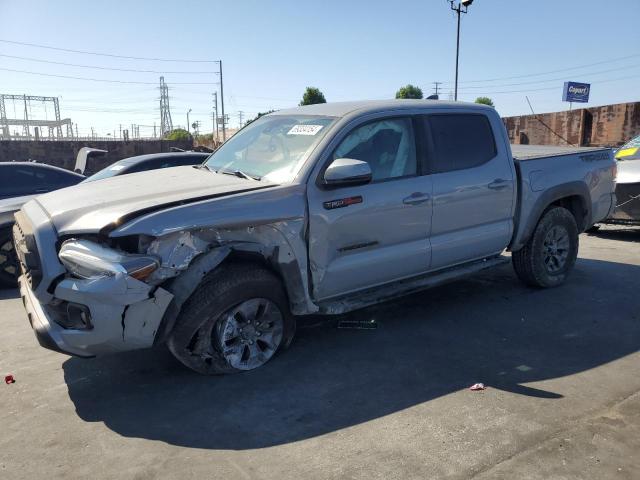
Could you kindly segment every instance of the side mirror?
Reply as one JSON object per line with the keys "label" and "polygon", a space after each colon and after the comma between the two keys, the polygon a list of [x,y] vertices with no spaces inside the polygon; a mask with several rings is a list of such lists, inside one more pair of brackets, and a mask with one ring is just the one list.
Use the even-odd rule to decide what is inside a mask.
{"label": "side mirror", "polygon": [[324,185],[331,186],[363,185],[371,182],[372,178],[372,172],[368,162],[346,158],[340,158],[333,161],[326,170],[324,174]]}

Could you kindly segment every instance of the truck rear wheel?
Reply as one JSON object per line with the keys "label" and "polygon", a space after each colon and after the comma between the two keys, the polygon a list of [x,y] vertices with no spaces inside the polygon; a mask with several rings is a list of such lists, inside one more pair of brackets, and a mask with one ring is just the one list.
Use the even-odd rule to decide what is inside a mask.
{"label": "truck rear wheel", "polygon": [[554,207],[544,213],[527,244],[521,249],[512,253],[512,262],[516,273],[521,281],[531,286],[545,288],[557,286],[564,282],[574,265],[577,257],[579,241],[577,224],[574,217],[567,209],[560,207]]}
{"label": "truck rear wheel", "polygon": [[279,349],[289,344],[295,331],[295,321],[289,312],[287,298],[279,279],[266,269],[250,264],[230,264],[219,268],[207,277],[183,306],[175,326],[168,339],[168,346],[173,355],[185,365],[198,373],[211,375],[233,373],[257,368],[268,362]]}

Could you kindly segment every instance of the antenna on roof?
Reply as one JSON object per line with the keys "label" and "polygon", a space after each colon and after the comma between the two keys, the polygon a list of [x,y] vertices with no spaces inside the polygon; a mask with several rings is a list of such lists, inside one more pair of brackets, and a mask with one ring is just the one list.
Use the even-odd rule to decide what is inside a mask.
{"label": "antenna on roof", "polygon": [[537,120],[545,127],[554,134],[571,146],[576,147],[576,145],[574,145],[565,138],[556,132],[543,121],[534,111],[528,98],[528,96],[525,96],[527,103],[528,103],[532,113],[536,119]]}

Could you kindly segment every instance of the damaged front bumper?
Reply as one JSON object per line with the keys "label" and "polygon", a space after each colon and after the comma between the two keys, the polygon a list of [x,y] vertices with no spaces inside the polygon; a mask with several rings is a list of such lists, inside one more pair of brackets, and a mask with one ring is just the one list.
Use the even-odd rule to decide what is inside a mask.
{"label": "damaged front bumper", "polygon": [[20,293],[31,325],[40,344],[44,347],[60,352],[83,357],[90,357],[115,352],[151,347],[165,312],[173,297],[171,293],[159,287],[155,288],[125,275],[119,275],[90,280],[65,278],[56,285],[53,297],[47,304],[39,302],[24,275],[20,279]]}

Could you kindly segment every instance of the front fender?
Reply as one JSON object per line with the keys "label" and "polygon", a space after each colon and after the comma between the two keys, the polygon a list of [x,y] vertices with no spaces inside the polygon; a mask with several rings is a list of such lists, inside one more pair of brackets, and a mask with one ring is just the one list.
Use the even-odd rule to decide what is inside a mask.
{"label": "front fender", "polygon": [[[164,316],[157,342],[165,340],[172,329],[184,303],[196,290],[204,276],[215,269],[226,259],[237,255],[260,260],[275,272],[282,280],[288,296],[291,311],[295,316],[317,312],[318,308],[308,295],[307,261],[305,244],[303,238],[304,220],[294,220],[267,225],[234,229],[210,229],[206,231],[182,232],[178,235],[172,234],[154,240],[147,252],[162,256],[162,265],[153,281],[163,281],[162,286],[175,296]],[[188,251],[194,248],[198,250]]]}

